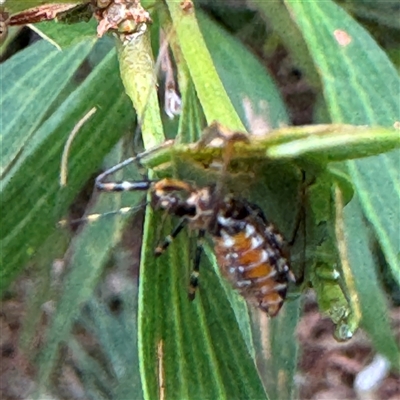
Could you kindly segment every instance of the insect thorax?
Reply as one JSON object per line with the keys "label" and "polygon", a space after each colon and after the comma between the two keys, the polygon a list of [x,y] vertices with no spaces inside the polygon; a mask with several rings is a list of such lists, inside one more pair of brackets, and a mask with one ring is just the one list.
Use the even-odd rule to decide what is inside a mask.
{"label": "insect thorax", "polygon": [[162,180],[155,184],[152,191],[151,202],[153,208],[166,210],[170,214],[187,219],[190,228],[196,230],[204,230],[212,233],[216,218],[216,212],[218,209],[217,197],[215,193],[215,188],[211,186],[198,189],[192,187],[185,182],[172,180]]}

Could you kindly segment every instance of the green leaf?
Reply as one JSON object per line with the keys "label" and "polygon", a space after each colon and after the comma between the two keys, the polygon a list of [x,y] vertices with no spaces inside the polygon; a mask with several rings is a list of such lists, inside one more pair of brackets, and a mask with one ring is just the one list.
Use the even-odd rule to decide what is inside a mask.
{"label": "green leaf", "polygon": [[290,13],[283,2],[273,1],[265,1],[249,0],[250,5],[258,10],[262,18],[266,20],[266,25],[273,30],[273,34],[278,34],[284,45],[290,54],[290,58],[293,58],[299,68],[307,77],[307,81],[316,89],[320,90],[320,84],[317,72],[315,66],[311,57],[307,50],[307,47],[304,39],[298,27],[294,24]]}
{"label": "green leaf", "polygon": [[[292,0],[286,0],[286,4],[305,37],[309,50],[316,64],[323,83],[325,100],[333,122],[374,125],[391,126],[400,119],[398,103],[399,77],[394,67],[386,55],[365,30],[360,26],[338,6],[331,1],[317,2],[299,2]],[[398,276],[398,255],[400,251],[400,243],[398,239],[398,228],[400,224],[400,216],[398,208],[400,198],[398,168],[400,152],[396,150],[385,154],[360,160],[348,161],[347,165],[357,193],[357,201],[349,206],[357,216],[361,213],[360,206],[372,226],[394,276]],[[359,265],[358,257],[361,249],[365,250],[368,246],[367,238],[364,234],[365,227],[358,225],[361,232],[353,232],[357,237],[357,243],[349,247],[352,271],[356,271]],[[364,262],[364,273],[374,279],[373,266],[371,262]],[[375,284],[369,293],[370,298],[381,296],[381,289]],[[376,347],[380,346],[372,327],[368,325],[368,330],[375,340]],[[384,333],[390,330],[386,320],[379,325]],[[366,313],[365,297],[360,296],[361,307]],[[351,225],[350,215],[345,212],[346,224]],[[387,306],[380,309],[379,314],[388,314]],[[372,318],[372,314],[363,314],[363,320]],[[389,358],[394,355],[384,352]]]}
{"label": "green leaf", "polygon": [[400,10],[398,2],[390,2],[383,0],[377,0],[373,1],[369,0],[361,0],[353,1],[344,1],[344,7],[350,12],[362,18],[368,19],[377,23],[379,28],[383,29],[387,27],[391,28],[400,29],[400,21],[399,14]]}
{"label": "green leaf", "polygon": [[[249,327],[249,321],[245,304],[221,278],[216,272],[218,268],[206,245],[207,254],[213,263],[213,269],[205,259],[201,265],[201,286],[193,303],[188,302],[187,295],[190,269],[193,261],[188,234],[182,233],[159,259],[154,259],[154,249],[161,238],[172,230],[171,221],[168,217],[161,232],[160,215],[149,212],[146,217],[142,254],[139,305],[139,338],[140,368],[145,399],[160,396],[158,374],[162,364],[166,398],[265,398],[265,393],[253,361],[254,353]],[[262,98],[262,91],[270,93],[270,97],[266,96],[269,109],[278,115],[271,115],[267,122],[274,127],[287,118],[280,98],[273,83],[259,63],[236,41],[203,17],[200,23],[211,57],[220,76],[211,75],[216,85],[216,93],[222,93],[225,103],[209,96],[210,82],[206,76],[208,57],[195,59],[191,48],[188,56],[181,41],[188,38],[177,35],[198,97],[197,102],[192,93],[185,97],[184,109],[192,128],[200,118],[190,115],[189,100],[196,115],[199,102],[205,113],[217,114],[213,102],[220,101],[217,106],[231,112],[232,103],[246,118],[245,99],[257,108]],[[173,170],[180,178],[189,179],[191,159],[184,165],[180,165],[180,155],[174,153],[175,148],[160,149],[142,161],[145,166],[159,167],[161,163],[171,161],[175,164]],[[244,78],[240,83],[240,96],[236,95],[237,79],[223,68],[228,64],[234,64],[247,57],[249,62],[240,67],[258,76],[258,85]],[[226,41],[227,51],[222,53],[215,38],[218,33],[217,39]],[[157,351],[161,345],[163,356],[157,358]],[[220,79],[224,81],[224,92],[220,91]],[[197,37],[200,42],[200,50],[205,51],[201,38]],[[183,132],[185,142],[189,136],[188,132]],[[291,366],[296,365],[296,357],[293,357]],[[203,63],[201,70],[195,64]],[[226,100],[225,92],[232,97]],[[219,119],[223,118],[226,114],[220,114]],[[181,64],[183,70],[187,67]],[[238,118],[231,116],[231,120]]]}
{"label": "green leaf", "polygon": [[[379,154],[400,147],[400,134],[397,129],[380,127],[370,127],[335,124],[322,124],[324,125],[295,126],[276,129],[261,135],[250,136],[249,141],[245,143],[238,141],[234,146],[235,151],[232,155],[232,161],[244,161],[237,167],[239,172],[246,170],[244,163],[249,167],[256,159],[266,157],[276,163],[283,161],[298,162],[308,161],[325,168],[328,163],[356,158],[360,158],[375,154]],[[206,162],[213,158],[222,158],[223,149],[219,147],[205,147],[177,144],[172,147],[155,152],[143,158],[143,163],[149,167],[154,167],[165,161],[167,157],[185,158],[191,162]],[[235,164],[231,167],[235,171]]]}
{"label": "green leaf", "polygon": [[375,270],[374,261],[374,257],[368,245],[368,227],[365,223],[361,210],[358,204],[358,199],[355,199],[344,208],[345,238],[348,251],[348,260],[351,266],[357,293],[360,301],[362,316],[362,325],[371,337],[377,350],[391,361],[393,366],[398,366],[400,352],[397,344],[390,327],[389,314],[384,311],[388,309],[387,299],[381,286]]}
{"label": "green leaf", "polygon": [[[22,1],[20,0],[6,0],[6,6],[7,10],[11,13],[15,13],[30,9],[31,8],[46,4],[51,4],[51,2],[47,0],[26,0]],[[84,0],[57,0],[57,3],[75,3],[79,4],[84,2]]]}
{"label": "green leaf", "polygon": [[372,126],[376,125],[391,126],[399,119],[398,99],[399,77],[393,65],[383,51],[363,28],[359,25],[338,6],[330,1],[311,3],[300,3],[293,0],[287,0],[286,3],[305,38],[310,52],[317,66],[323,83],[325,99],[333,122]]}
{"label": "green leaf", "polygon": [[270,322],[268,331],[270,344],[269,353],[267,357],[267,378],[266,387],[270,398],[283,400],[296,398],[295,394],[296,390],[295,381],[295,377],[298,355],[298,344],[296,340],[296,330],[300,315],[300,298],[295,301],[288,301],[278,318],[276,318]]}
{"label": "green leaf", "polygon": [[[84,304],[91,298],[112,250],[116,244],[120,241],[123,228],[128,219],[114,218],[104,218],[85,226],[74,238],[67,253],[70,268],[64,282],[64,290],[58,304],[47,335],[47,345],[41,357],[40,382],[43,386],[46,383],[53,368],[58,352],[59,345],[66,340],[70,334],[73,324],[78,317]],[[117,210],[126,205],[135,206],[143,197],[143,193],[137,192],[135,193],[115,194],[111,197],[108,193],[100,195],[95,207],[90,212],[101,213],[113,210]],[[115,151],[111,160],[112,165],[127,157],[121,145]]]}
{"label": "green leaf", "polygon": [[368,163],[356,162],[349,163],[349,170],[359,192],[360,202],[362,205],[364,213],[375,229],[379,241],[393,276],[400,287],[400,267],[399,260],[400,248],[399,237],[400,215],[399,211],[400,195],[400,180],[398,166],[398,162],[400,154],[397,150],[393,152],[381,155],[379,159],[375,159]]}
{"label": "green leaf", "polygon": [[194,13],[192,12],[187,13],[182,8],[179,3],[172,1],[167,1],[168,6],[181,49],[195,86],[197,94],[204,111],[208,124],[216,120],[232,129],[244,130],[244,127],[233,106],[218,75],[210,54],[207,48]]}
{"label": "green leaf", "polygon": [[131,100],[139,118],[144,142],[147,149],[155,146],[164,140],[163,126],[161,120],[156,89],[156,79],[154,61],[150,41],[149,32],[143,32],[133,39],[127,44],[123,45],[119,43],[118,49],[118,53],[121,77],[127,94]]}
{"label": "green leaf", "polygon": [[67,24],[55,21],[42,22],[34,25],[35,30],[39,31],[40,35],[46,39],[56,44],[63,49],[88,39],[96,40],[96,22],[93,18],[90,22],[82,22],[71,24]]}
{"label": "green leaf", "polygon": [[44,117],[54,105],[55,100],[69,82],[71,78],[90,51],[94,42],[85,42],[65,52],[60,52],[46,42],[39,41],[2,64],[2,96],[0,102],[0,106],[2,110],[1,155],[0,173],[3,177],[6,170],[15,162],[18,155],[30,140],[32,135],[41,123]]}
{"label": "green leaf", "polygon": [[[230,35],[202,13],[198,11],[197,16],[200,29],[216,70],[231,101],[242,121],[251,133],[259,133],[261,129],[267,131],[279,127],[288,123],[288,116],[281,95],[277,89],[276,85],[262,64],[240,42]],[[223,123],[221,116],[216,120]]]}
{"label": "green leaf", "polygon": [[[121,134],[133,120],[132,109],[125,95],[117,73],[118,69],[114,52],[110,52],[100,64],[79,87],[70,94],[66,99],[36,131],[19,155],[17,161],[7,173],[2,182],[0,201],[1,205],[0,223],[2,227],[1,232],[1,289],[4,289],[55,228],[56,223],[83,184],[98,166],[101,160],[119,138]],[[67,187],[62,190],[58,184],[62,150],[69,135],[76,124],[93,105],[97,107],[97,112],[82,128],[73,143],[68,162],[69,174]],[[109,76],[105,81],[104,76]]]}
{"label": "green leaf", "polygon": [[[270,147],[267,151],[267,156],[276,159],[294,159],[298,157],[302,157],[314,160],[319,163],[325,163],[365,157],[386,152],[400,147],[400,131],[396,129],[385,128],[381,127],[369,127],[331,124],[333,125],[321,126],[321,131],[317,132],[318,125],[312,126],[313,133],[298,140],[292,140],[287,143]],[[294,131],[301,129],[301,127],[284,129],[288,135],[292,129]],[[308,127],[303,127],[305,131]]]}
{"label": "green leaf", "polygon": [[[313,267],[306,269],[307,277],[315,291],[319,308],[322,313],[329,316],[335,326],[334,337],[339,341],[345,341],[351,339],[359,326],[360,316],[356,293],[354,293],[354,285],[351,272],[347,266],[341,265],[338,249],[340,244],[335,235],[334,221],[338,224],[339,218],[333,213],[334,203],[332,196],[332,186],[348,189],[348,183],[345,177],[337,171],[332,175],[328,171],[319,175],[315,182],[307,190],[307,197],[310,204],[309,210],[306,215],[307,248],[313,249],[310,245],[313,241],[315,246],[314,250],[315,254],[310,260],[307,259],[307,268],[310,263]],[[353,192],[351,190],[350,195],[346,193],[346,202],[350,201]],[[341,195],[343,203],[345,197]],[[350,293],[354,294],[353,298]]]}
{"label": "green leaf", "polygon": [[[74,356],[78,361],[78,366],[83,372],[83,381],[87,394],[90,388],[94,389],[103,388],[109,397],[117,399],[127,399],[133,396],[138,399],[142,398],[141,392],[137,346],[137,329],[135,316],[137,296],[137,292],[125,272],[125,286],[119,296],[122,302],[122,310],[114,316],[104,302],[93,298],[86,304],[79,320],[80,324],[98,341],[101,348],[101,357],[96,357],[97,365],[93,365],[93,356],[89,357],[89,351],[85,350],[73,340],[74,347],[70,346],[74,350]],[[105,369],[102,362],[105,358],[107,362]],[[108,379],[105,379],[105,372],[108,372]],[[121,272],[117,272],[123,276]]]}
{"label": "green leaf", "polygon": [[[161,257],[154,259],[154,247],[157,242],[154,226],[160,226],[160,216],[149,212],[145,227],[145,236],[147,240],[142,248],[142,264],[139,306],[139,343],[140,365],[145,399],[159,397],[158,382],[159,366],[162,361],[166,398],[188,398],[192,399],[217,398],[265,398],[264,390],[228,299],[218,277],[204,258],[201,267],[201,286],[193,302],[188,302],[187,293],[191,261],[188,236],[182,233]],[[170,232],[172,227],[168,218],[161,232],[161,237]],[[163,349],[161,362],[157,357],[157,348],[161,345]]]}

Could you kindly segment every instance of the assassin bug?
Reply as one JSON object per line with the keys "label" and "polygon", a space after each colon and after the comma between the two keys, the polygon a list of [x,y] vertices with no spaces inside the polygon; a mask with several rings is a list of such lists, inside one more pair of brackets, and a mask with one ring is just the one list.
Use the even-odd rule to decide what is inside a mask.
{"label": "assassin bug", "polygon": [[[185,226],[198,232],[198,241],[192,274],[190,279],[189,298],[193,300],[197,288],[203,237],[208,233],[213,241],[218,264],[223,274],[242,295],[272,317],[278,313],[285,299],[289,280],[294,282],[294,276],[290,269],[288,255],[285,250],[285,243],[283,237],[265,217],[261,209],[257,206],[232,194],[222,195],[220,187],[216,184],[198,188],[185,181],[169,178],[154,181],[150,180],[114,182],[104,182],[106,178],[132,162],[139,162],[143,155],[139,155],[116,165],[98,176],[96,180],[96,188],[101,191],[111,192],[126,191],[149,191],[151,199],[150,204],[155,209],[163,210],[169,214],[180,218],[179,222],[173,230],[155,250],[155,255],[160,256]],[[225,166],[230,152],[226,151]]]}

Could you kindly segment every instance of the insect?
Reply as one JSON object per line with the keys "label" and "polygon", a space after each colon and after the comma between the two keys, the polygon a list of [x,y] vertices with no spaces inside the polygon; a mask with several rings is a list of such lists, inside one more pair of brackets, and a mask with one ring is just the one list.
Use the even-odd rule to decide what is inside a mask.
{"label": "insect", "polygon": [[198,188],[185,181],[171,178],[165,178],[157,181],[145,180],[139,181],[105,182],[105,178],[132,162],[140,162],[141,154],[111,168],[97,177],[95,186],[99,190],[108,192],[129,191],[149,191],[151,199],[150,204],[155,210],[163,210],[171,215],[179,217],[180,221],[160,246],[155,249],[155,255],[160,256],[185,226],[198,232],[198,241],[189,288],[189,298],[193,299],[198,285],[199,269],[202,250],[202,240],[206,234],[211,236],[218,263],[223,275],[249,302],[253,303],[272,317],[277,315],[284,302],[289,281],[295,281],[294,276],[290,269],[288,254],[286,253],[284,239],[274,226],[267,220],[259,207],[232,194],[222,195],[220,188],[216,184]]}

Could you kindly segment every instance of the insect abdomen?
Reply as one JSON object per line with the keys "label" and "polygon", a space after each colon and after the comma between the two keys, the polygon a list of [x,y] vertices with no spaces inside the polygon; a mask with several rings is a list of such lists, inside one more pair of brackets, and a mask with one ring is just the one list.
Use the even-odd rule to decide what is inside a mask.
{"label": "insect abdomen", "polygon": [[243,219],[220,218],[220,236],[214,237],[216,258],[224,276],[238,289],[245,298],[256,305],[272,317],[278,313],[285,299],[288,281],[292,275],[287,261],[280,246],[282,239],[280,235],[274,232],[273,227],[258,218],[250,215]]}

